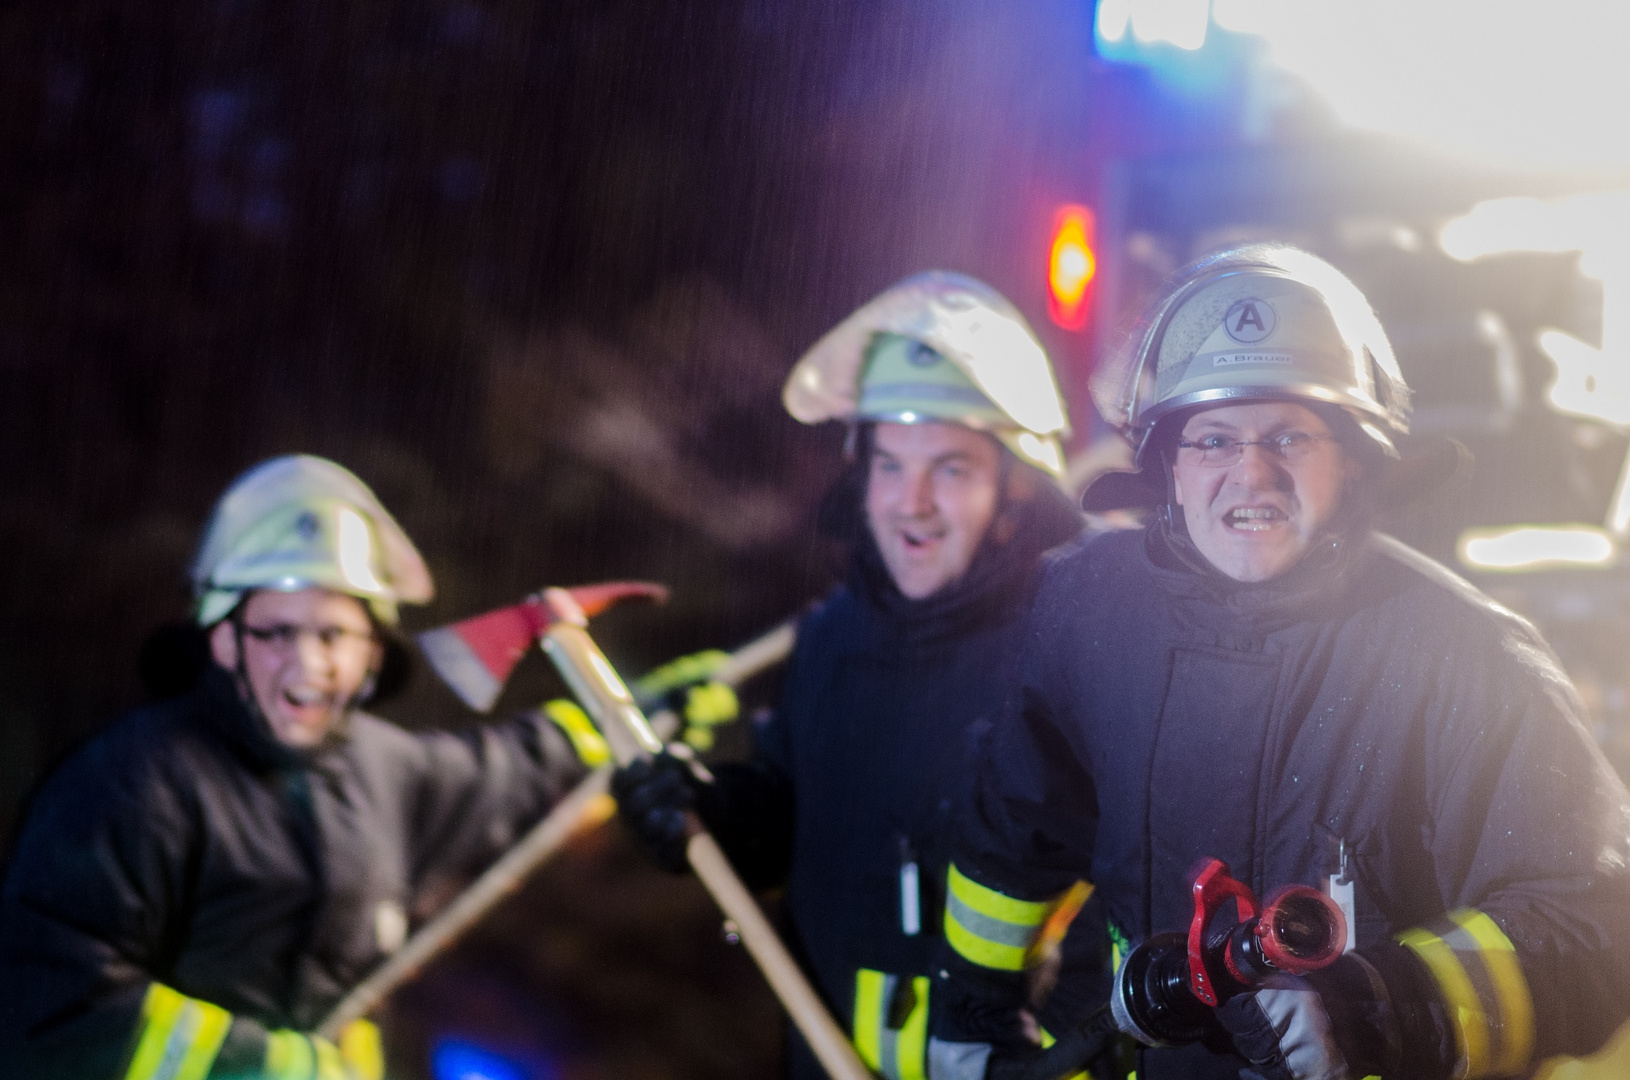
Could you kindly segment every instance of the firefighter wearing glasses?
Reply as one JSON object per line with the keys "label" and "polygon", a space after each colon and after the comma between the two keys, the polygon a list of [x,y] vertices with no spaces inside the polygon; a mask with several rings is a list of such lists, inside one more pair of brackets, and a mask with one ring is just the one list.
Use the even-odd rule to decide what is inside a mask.
{"label": "firefighter wearing glasses", "polygon": [[[1219,857],[1260,894],[1290,883],[1324,888],[1349,909],[1352,949],[1331,968],[1223,1002],[1204,1042],[1139,1051],[1141,1080],[1259,1077],[1268,1080],[1519,1077],[1550,1056],[1595,1050],[1630,1012],[1630,799],[1587,733],[1577,695],[1535,629],[1436,563],[1370,528],[1377,508],[1417,465],[1407,448],[1408,393],[1379,322],[1356,287],[1326,263],[1290,247],[1254,246],[1215,255],[1179,276],[1100,387],[1100,401],[1131,438],[1156,514],[1149,528],[1086,540],[1050,565],[1031,615],[1016,706],[994,733],[952,856],[944,1021],[934,1048],[940,1077],[977,1077],[1022,1046],[1014,1015],[1022,947],[1051,896],[1079,876],[1095,883],[1121,948],[1187,925],[1193,909],[1186,876],[1199,857]],[[1086,495],[1092,505],[1129,488],[1125,474]]]}
{"label": "firefighter wearing glasses", "polygon": [[[820,340],[797,364],[785,385],[784,404],[801,423],[842,420],[851,424],[856,464],[827,499],[822,514],[851,546],[848,580],[801,624],[777,712],[756,734],[758,753],[751,763],[712,766],[713,783],[702,783],[671,759],[625,770],[615,784],[623,817],[658,863],[683,869],[682,809],[694,804],[744,875],[761,887],[784,883],[795,942],[819,988],[867,1063],[886,1078],[923,1078],[948,825],[967,729],[997,716],[1021,613],[1032,590],[1042,552],[1077,535],[1083,519],[1057,486],[1065,417],[1047,358],[1020,314],[989,286],[961,275],[930,272],[904,281],[865,305]],[[806,1048],[794,1042],[790,1073],[799,1078],[823,1075]],[[1091,940],[1081,963],[1095,976]]]}
{"label": "firefighter wearing glasses", "polygon": [[469,874],[546,809],[569,781],[571,753],[549,726],[529,719],[459,734],[410,734],[365,713],[401,603],[423,603],[432,597],[432,579],[410,540],[362,481],[332,461],[301,455],[269,460],[241,477],[219,501],[192,568],[196,617],[212,657],[193,691],[126,716],[74,755],[50,778],[31,806],[0,896],[0,1077],[76,1080],[377,1080],[383,1070],[377,1031],[356,1021],[335,1044],[309,1033],[341,996],[404,940],[417,890],[438,875]]}

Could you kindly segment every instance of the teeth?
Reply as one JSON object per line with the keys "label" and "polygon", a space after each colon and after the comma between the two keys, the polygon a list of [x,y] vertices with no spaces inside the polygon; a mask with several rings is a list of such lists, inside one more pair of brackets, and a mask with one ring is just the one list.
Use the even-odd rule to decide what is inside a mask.
{"label": "teeth", "polygon": [[307,688],[294,688],[285,691],[285,696],[294,704],[298,706],[305,706],[317,704],[323,701],[327,697],[318,690]]}
{"label": "teeth", "polygon": [[1274,527],[1277,522],[1285,519],[1285,515],[1277,509],[1269,507],[1241,507],[1231,512],[1228,518],[1229,525],[1236,530],[1245,531],[1266,531]]}

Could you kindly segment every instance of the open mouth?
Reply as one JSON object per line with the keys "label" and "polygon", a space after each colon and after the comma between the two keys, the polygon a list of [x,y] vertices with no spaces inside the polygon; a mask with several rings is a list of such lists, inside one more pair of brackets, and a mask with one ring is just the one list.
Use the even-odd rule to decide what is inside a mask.
{"label": "open mouth", "polygon": [[285,688],[282,694],[283,702],[288,708],[297,713],[304,713],[316,711],[326,711],[332,703],[331,696],[313,688],[305,687]]}
{"label": "open mouth", "polygon": [[1238,507],[1228,513],[1224,519],[1226,525],[1232,529],[1244,532],[1265,532],[1289,520],[1287,515],[1283,511],[1273,507]]}
{"label": "open mouth", "polygon": [[910,552],[918,552],[924,550],[943,539],[943,533],[936,531],[917,532],[906,530],[901,530],[900,535],[904,548]]}

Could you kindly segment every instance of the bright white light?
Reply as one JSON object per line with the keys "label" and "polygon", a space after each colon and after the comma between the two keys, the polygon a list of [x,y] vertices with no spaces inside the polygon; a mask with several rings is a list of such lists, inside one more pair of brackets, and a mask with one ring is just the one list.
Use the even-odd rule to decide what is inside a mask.
{"label": "bright white light", "polygon": [[1442,249],[1453,258],[1467,262],[1493,254],[1517,251],[1554,252],[1579,249],[1584,238],[1572,235],[1572,230],[1554,205],[1529,196],[1489,200],[1478,204],[1466,215],[1451,221],[1442,228],[1439,238]]}
{"label": "bright white light", "polygon": [[1458,544],[1460,560],[1465,564],[1479,569],[1509,571],[1564,567],[1599,566],[1614,560],[1616,548],[1612,537],[1603,529],[1587,525],[1521,526],[1503,529],[1473,529],[1463,533]]}
{"label": "bright white light", "polygon": [[1060,449],[1056,442],[1045,440],[1028,431],[1021,431],[1018,435],[1018,445],[1031,460],[1043,463],[1056,474],[1063,473],[1063,461]]}
{"label": "bright white light", "polygon": [[1549,401],[1559,411],[1616,425],[1630,425],[1630,367],[1622,356],[1609,355],[1558,330],[1545,330],[1539,336],[1540,349],[1556,366],[1556,377],[1548,389]]}
{"label": "bright white light", "polygon": [[1478,203],[1466,215],[1448,222],[1438,234],[1443,251],[1462,262],[1492,255],[1518,251],[1539,252],[1582,251],[1588,256],[1580,269],[1596,277],[1623,265],[1625,260],[1615,253],[1630,248],[1630,192],[1614,191],[1576,195],[1549,201],[1528,197],[1499,198]]}
{"label": "bright white light", "polygon": [[1133,0],[1100,0],[1097,14],[1096,29],[1099,39],[1105,42],[1114,43],[1120,42],[1127,32],[1131,15]]}
{"label": "bright white light", "polygon": [[1581,252],[1580,271],[1602,281],[1601,349],[1596,348],[1557,329],[1542,330],[1537,344],[1556,367],[1556,377],[1548,391],[1550,402],[1560,411],[1621,426],[1630,426],[1630,192],[1608,192],[1577,195],[1551,201],[1528,198],[1508,198],[1485,201],[1443,227],[1438,238],[1445,252],[1464,262],[1508,252]]}
{"label": "bright white light", "polygon": [[1164,42],[1185,50],[1197,50],[1204,45],[1207,34],[1210,10],[1210,0],[1130,0],[1132,31],[1137,40],[1146,44]]}
{"label": "bright white light", "polygon": [[362,516],[354,510],[342,506],[337,509],[337,555],[342,576],[350,585],[370,593],[383,592],[383,587],[375,574],[373,566],[373,541],[372,530]]}
{"label": "bright white light", "polygon": [[1622,56],[1630,33],[1630,5],[1619,0],[1554,0],[1495,3],[1473,0],[1216,0],[1212,16],[1221,27],[1266,38],[1270,62],[1309,83],[1349,125],[1415,139],[1433,148],[1499,164],[1559,169],[1630,164],[1630,119],[1622,104],[1630,97],[1630,66]]}

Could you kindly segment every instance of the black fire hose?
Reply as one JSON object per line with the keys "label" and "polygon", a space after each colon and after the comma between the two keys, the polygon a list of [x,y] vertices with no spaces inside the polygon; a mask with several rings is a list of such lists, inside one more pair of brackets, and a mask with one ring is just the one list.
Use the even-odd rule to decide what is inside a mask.
{"label": "black fire hose", "polygon": [[993,1061],[987,1071],[986,1080],[1062,1080],[1085,1070],[1097,1059],[1114,1048],[1119,1030],[1110,1006],[1105,1004],[1094,1011],[1081,1023],[1058,1037],[1056,1042],[1038,1055],[1023,1061]]}

